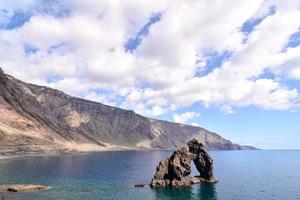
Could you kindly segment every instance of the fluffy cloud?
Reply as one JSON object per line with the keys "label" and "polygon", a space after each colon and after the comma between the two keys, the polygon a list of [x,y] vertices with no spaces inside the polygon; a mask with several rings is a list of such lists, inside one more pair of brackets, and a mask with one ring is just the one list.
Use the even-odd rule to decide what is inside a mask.
{"label": "fluffy cloud", "polygon": [[[180,123],[185,123],[189,121],[189,120],[195,118],[193,117],[198,117],[202,114],[195,112],[187,112],[179,114],[174,114],[173,117],[175,122]],[[196,125],[195,122],[194,125]]]}
{"label": "fluffy cloud", "polygon": [[[296,45],[288,46],[290,37],[300,29],[300,3],[296,0],[261,0],[245,1],[227,0],[201,1],[190,0],[186,1],[176,0],[151,1],[129,0],[120,2],[116,0],[105,1],[99,0],[65,0],[61,1],[25,0],[21,4],[10,1],[0,3],[0,24],[11,24],[17,26],[12,29],[0,28],[0,62],[5,71],[25,81],[50,86],[74,95],[116,106],[132,109],[141,114],[155,116],[176,112],[178,108],[187,107],[199,102],[208,107],[215,106],[229,114],[239,107],[256,106],[265,109],[277,109],[282,110],[297,109],[299,105],[299,92],[297,87],[286,83],[290,80],[300,80],[300,47]],[[195,112],[174,115],[174,120],[183,123],[197,116]],[[30,17],[22,22],[12,20],[16,12],[29,13]],[[140,40],[132,50],[126,49],[126,42],[136,37]],[[160,20],[151,23],[151,16],[160,13]],[[229,54],[222,58],[223,53]],[[270,8],[275,11],[270,14]],[[249,30],[243,32],[244,27]],[[145,34],[141,38],[138,34]]]}

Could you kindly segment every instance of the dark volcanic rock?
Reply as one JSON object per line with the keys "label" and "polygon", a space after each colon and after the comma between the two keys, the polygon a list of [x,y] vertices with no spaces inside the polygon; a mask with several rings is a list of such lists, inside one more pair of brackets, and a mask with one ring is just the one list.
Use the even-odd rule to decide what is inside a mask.
{"label": "dark volcanic rock", "polygon": [[134,187],[141,188],[145,187],[146,186],[148,185],[146,184],[135,184]]}
{"label": "dark volcanic rock", "polygon": [[193,161],[196,167],[200,174],[200,177],[208,180],[212,180],[214,179],[213,172],[213,161],[206,151],[203,149],[203,145],[200,143],[195,139],[194,139],[188,142],[189,149],[189,152],[196,154],[196,158]]}
{"label": "dark volcanic rock", "polygon": [[198,140],[194,139],[192,139],[192,140],[188,142],[189,152],[194,154],[198,154],[202,151],[200,150],[203,150],[203,146],[202,143],[198,142]]}
{"label": "dark volcanic rock", "polygon": [[180,149],[175,151],[171,157],[170,158],[168,167],[169,171],[169,176],[170,176],[177,180],[183,180],[186,176],[190,175],[191,171],[191,162],[194,158],[195,157],[194,154],[189,153],[186,148],[182,148]]}
{"label": "dark volcanic rock", "polygon": [[[151,187],[163,187],[168,186],[172,187],[183,186],[187,186],[192,184],[203,183],[215,183],[219,181],[213,177],[213,161],[204,149],[202,144],[195,139],[188,141],[189,151],[185,148],[178,149],[169,157],[161,161],[157,167],[156,172],[150,184]],[[191,161],[193,160],[196,167],[200,174],[200,176],[192,177],[190,176],[191,170]]]}
{"label": "dark volcanic rock", "polygon": [[161,161],[158,166],[156,170],[156,172],[153,179],[152,180],[150,185],[154,187],[157,186],[172,186],[187,185],[191,181],[189,176],[191,172],[191,162],[195,157],[195,155],[188,152],[189,151],[185,148],[181,148],[181,149],[176,150],[171,156]]}

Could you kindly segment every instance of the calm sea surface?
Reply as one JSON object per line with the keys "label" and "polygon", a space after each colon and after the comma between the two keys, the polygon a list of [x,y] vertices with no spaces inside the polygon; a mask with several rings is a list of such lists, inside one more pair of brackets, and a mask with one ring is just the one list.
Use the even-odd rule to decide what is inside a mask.
{"label": "calm sea surface", "polygon": [[[51,190],[28,193],[12,193],[6,196],[5,199],[56,200],[60,199],[73,200],[107,200],[111,199],[124,200],[130,199],[137,200],[150,200],[154,199],[171,200],[191,200],[189,199],[205,200],[300,200],[300,151],[227,151],[209,152],[215,163],[215,174],[221,181],[215,185],[195,185],[191,187],[176,189],[164,189],[134,188],[133,185],[139,183],[148,183],[153,175],[157,164],[163,158],[173,153],[169,151],[156,151],[150,152],[126,151],[124,152],[106,152],[66,156],[30,158],[25,158],[14,160],[0,160],[0,184],[5,184],[9,183],[38,184],[49,185],[53,187]],[[195,168],[192,174],[196,174]]]}

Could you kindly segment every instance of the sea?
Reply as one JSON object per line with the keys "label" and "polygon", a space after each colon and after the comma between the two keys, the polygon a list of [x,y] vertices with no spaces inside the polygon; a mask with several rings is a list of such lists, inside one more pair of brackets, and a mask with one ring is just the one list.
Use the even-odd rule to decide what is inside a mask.
{"label": "sea", "polygon": [[[50,186],[53,188],[46,191],[19,193],[9,193],[4,195],[0,195],[0,199],[17,200],[296,200],[300,200],[300,151],[296,150],[247,150],[243,151],[213,151],[209,152],[214,161],[214,166],[215,176],[221,181],[214,185],[203,184],[180,188],[163,188],[151,189],[150,187],[138,188],[133,187],[136,184],[148,184],[155,173],[155,169],[160,160],[172,154],[172,151],[128,151],[100,152],[74,155],[70,155],[43,157],[29,157],[6,160],[0,160],[0,184],[38,184]],[[193,166],[192,175],[199,174]]]}

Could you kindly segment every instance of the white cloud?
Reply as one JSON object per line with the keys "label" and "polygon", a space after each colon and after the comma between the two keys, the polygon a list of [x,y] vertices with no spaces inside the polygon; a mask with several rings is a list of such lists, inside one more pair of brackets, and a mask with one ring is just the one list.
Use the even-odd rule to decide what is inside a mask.
{"label": "white cloud", "polygon": [[174,121],[178,123],[186,123],[191,119],[195,117],[198,117],[202,114],[195,112],[187,112],[179,114],[174,114],[173,117]]}
{"label": "white cloud", "polygon": [[194,122],[190,125],[199,127],[200,125],[198,123]]}
{"label": "white cloud", "polygon": [[290,70],[289,73],[290,77],[294,79],[300,80],[300,66],[298,67],[297,65],[296,67]]}
{"label": "white cloud", "polygon": [[[28,1],[18,4],[13,1],[0,4],[0,8],[8,9],[12,13],[16,10],[30,11],[35,14],[21,27],[11,30],[0,29],[0,62],[5,71],[25,81],[46,85],[60,89],[70,94],[134,110],[139,113],[151,116],[158,116],[175,111],[179,108],[186,107],[198,102],[207,107],[216,106],[226,113],[232,113],[238,107],[255,106],[265,109],[275,109],[284,110],[297,108],[299,104],[299,89],[285,84],[285,80],[299,80],[300,46],[283,50],[291,35],[299,29],[300,7],[300,2],[296,0],[281,1],[277,0],[246,0],[186,1],[172,0],[154,1],[128,0],[122,4],[115,0],[106,1],[98,0],[66,0],[60,1],[71,13],[63,18],[35,11],[42,1]],[[126,52],[124,46],[128,40],[136,35],[154,13],[161,13],[161,19],[150,27],[148,35],[132,53]],[[221,53],[225,51],[232,52],[232,57],[220,66],[201,76],[196,76],[196,72],[208,70],[205,66],[209,59],[205,51],[213,51]],[[265,16],[271,5],[276,7],[275,14],[268,16],[252,30],[245,44],[241,27],[245,21]],[[185,122],[192,118],[190,114],[175,115],[177,121]],[[37,52],[28,54],[23,51],[26,44],[37,48]],[[60,77],[58,81],[49,83],[46,81],[52,76]],[[272,73],[275,78],[264,78],[265,71]],[[95,89],[108,90],[105,94],[95,92]],[[0,20],[7,20],[5,16],[0,16]]]}
{"label": "white cloud", "polygon": [[116,104],[113,100],[114,97],[106,94],[102,95],[95,92],[91,92],[87,94],[83,97],[86,99],[97,102],[112,106],[116,106]]}

